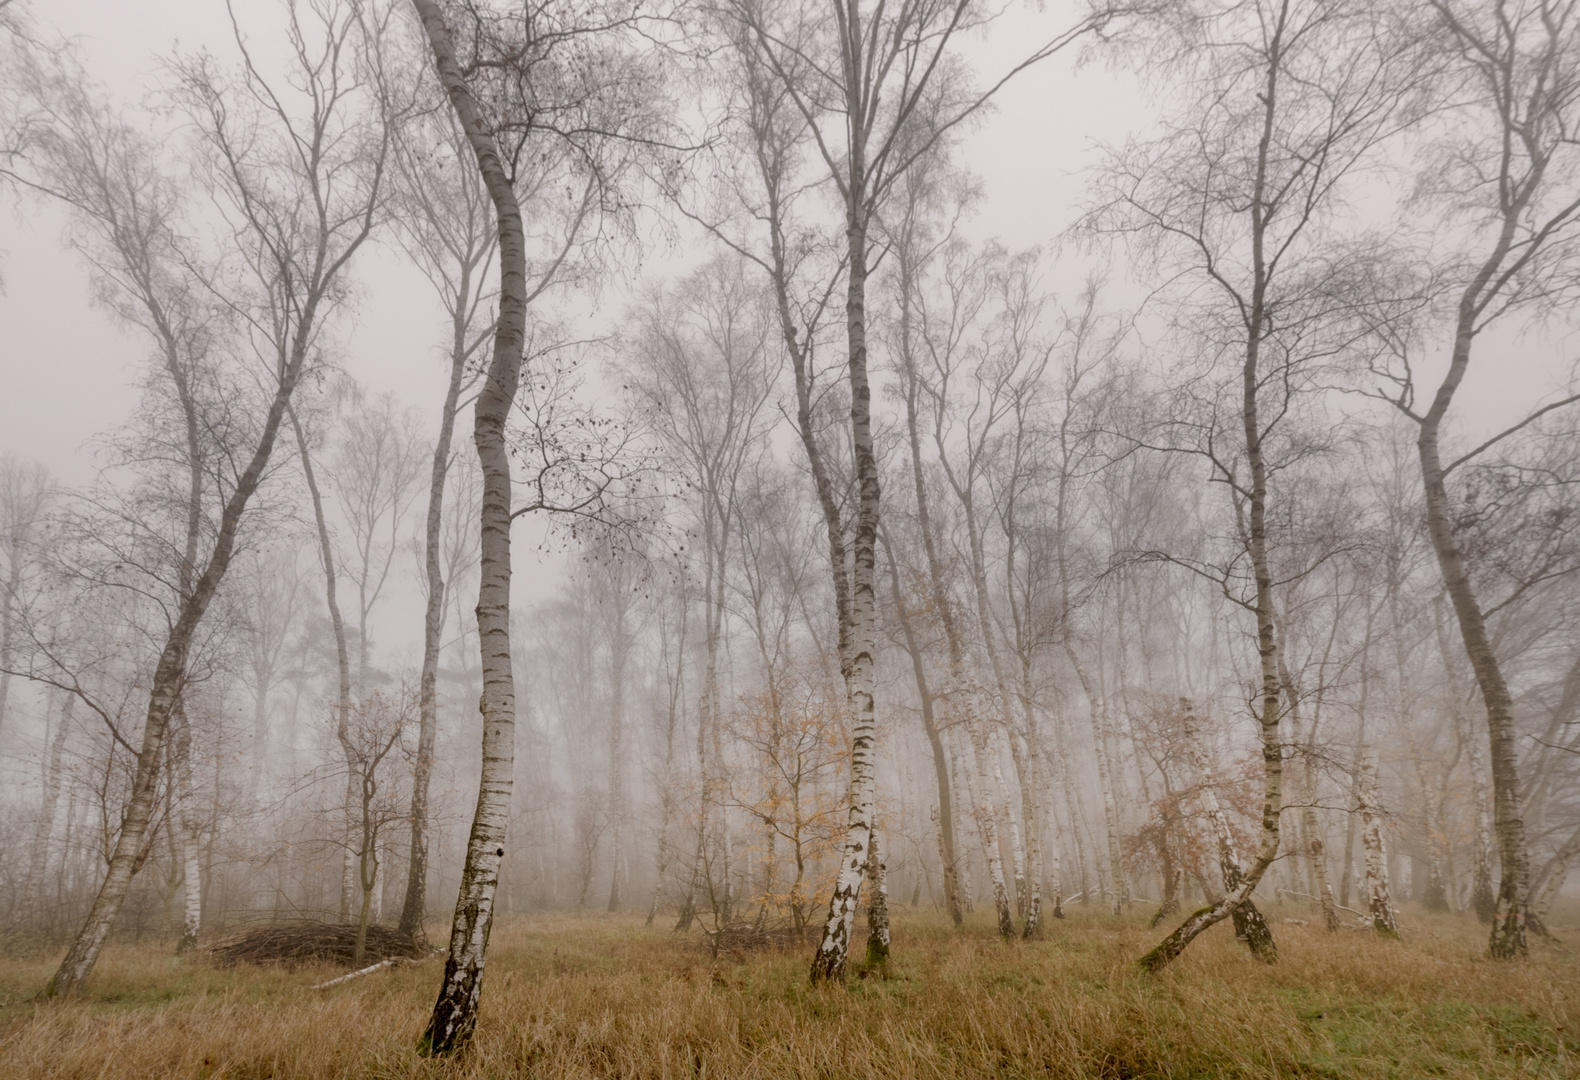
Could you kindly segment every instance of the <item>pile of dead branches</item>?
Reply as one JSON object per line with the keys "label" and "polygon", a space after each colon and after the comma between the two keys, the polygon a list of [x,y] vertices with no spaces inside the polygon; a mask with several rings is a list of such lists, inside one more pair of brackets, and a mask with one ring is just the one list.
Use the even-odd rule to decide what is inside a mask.
{"label": "pile of dead branches", "polygon": [[[304,920],[260,926],[217,942],[206,951],[216,965],[229,966],[240,964],[279,964],[289,967],[308,964],[328,964],[351,965],[358,931],[355,925]],[[363,963],[373,963],[392,958],[422,958],[429,952],[410,937],[391,927],[374,924],[367,927]]]}
{"label": "pile of dead branches", "polygon": [[753,924],[735,924],[715,930],[704,929],[705,948],[715,957],[721,953],[738,953],[782,949],[798,949],[816,940],[816,928],[810,926],[799,930],[793,927],[763,927]]}

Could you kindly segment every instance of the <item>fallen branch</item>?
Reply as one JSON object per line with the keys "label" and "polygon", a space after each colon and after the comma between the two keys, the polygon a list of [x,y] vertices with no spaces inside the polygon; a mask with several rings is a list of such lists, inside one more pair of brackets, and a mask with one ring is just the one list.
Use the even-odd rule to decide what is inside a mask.
{"label": "fallen branch", "polygon": [[401,965],[414,965],[423,963],[432,956],[440,954],[443,950],[434,949],[428,957],[419,958],[401,957],[391,957],[367,967],[310,987],[314,990],[322,990],[353,979],[376,972],[384,968]]}
{"label": "fallen branch", "polygon": [[389,958],[367,967],[310,987],[314,990],[322,990],[377,971],[392,966],[396,963],[396,958]]}

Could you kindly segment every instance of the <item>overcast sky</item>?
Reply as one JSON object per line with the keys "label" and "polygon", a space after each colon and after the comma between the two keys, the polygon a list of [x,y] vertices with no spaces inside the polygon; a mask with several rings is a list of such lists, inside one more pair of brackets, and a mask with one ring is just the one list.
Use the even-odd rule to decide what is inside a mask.
{"label": "overcast sky", "polygon": [[[0,449],[42,462],[67,484],[84,484],[94,473],[93,439],[125,421],[138,401],[133,382],[148,353],[142,337],[122,330],[92,304],[85,266],[60,242],[64,218],[54,207],[0,193],[0,235],[5,291],[0,297]],[[967,231],[1019,248],[1055,240],[1077,214],[1088,170],[1104,141],[1117,143],[1152,120],[1156,105],[1129,77],[1097,62],[1079,66],[1075,53],[1056,57],[1014,79],[964,147],[960,157],[981,179],[986,197]],[[421,410],[432,430],[443,383],[441,314],[426,284],[391,246],[375,246],[361,253],[356,269],[360,301],[338,332],[349,373],[373,392],[389,391]],[[43,27],[78,38],[91,70],[112,94],[129,104],[150,101],[161,76],[161,60],[177,49],[206,48],[228,63],[236,54],[224,0],[129,4],[115,0],[56,0],[30,6]],[[1460,431],[1481,430],[1545,395],[1560,378],[1569,340],[1489,341],[1461,396]],[[1075,5],[1055,2],[1044,9],[1015,4],[987,36],[972,39],[967,47],[980,73],[1002,71],[1071,21]],[[235,0],[239,20],[261,40],[278,33],[284,19],[278,0]],[[1072,295],[1086,273],[1089,257],[1070,255],[1053,264],[1050,283]],[[645,274],[685,266],[699,251],[683,249],[652,252],[644,261]],[[551,567],[538,563],[538,574],[525,565],[517,583],[535,599],[553,584]],[[628,289],[618,284],[602,293],[605,317],[622,309]],[[517,527],[524,549],[533,544],[538,529]],[[402,609],[415,602],[415,588],[395,603]]]}
{"label": "overcast sky", "polygon": [[[141,337],[121,329],[92,303],[85,267],[61,242],[64,217],[56,208],[6,196],[0,227],[5,291],[0,300],[0,448],[41,461],[69,484],[89,480],[95,467],[91,441],[126,419],[137,400],[131,383],[148,351]],[[996,110],[969,139],[964,158],[983,179],[987,196],[970,230],[1017,247],[1046,243],[1068,224],[1097,140],[1117,138],[1147,116],[1128,80],[1094,64],[1076,73],[1074,55],[1055,59],[1017,78],[1000,96]],[[55,0],[30,6],[38,22],[79,40],[93,73],[112,94],[129,104],[148,101],[161,76],[160,61],[177,49],[207,48],[224,60],[235,56],[224,0],[128,4],[121,0]],[[348,344],[347,368],[372,391],[392,390],[437,423],[431,404],[442,391],[440,314],[427,285],[388,247],[365,251],[356,267],[361,299],[340,337]],[[969,42],[984,71],[1005,65],[1031,42],[1051,37],[1075,13],[1073,5],[1055,3],[1046,10],[1015,6],[988,37]],[[235,0],[241,23],[264,36],[282,20],[278,0]],[[657,252],[646,261],[648,273],[687,261],[684,252]],[[605,310],[623,306],[623,291],[615,287],[604,295]]]}

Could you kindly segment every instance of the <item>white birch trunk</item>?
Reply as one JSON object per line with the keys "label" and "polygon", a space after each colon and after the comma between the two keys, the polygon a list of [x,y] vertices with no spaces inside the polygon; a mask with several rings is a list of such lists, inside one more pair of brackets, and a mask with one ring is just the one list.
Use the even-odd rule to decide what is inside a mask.
{"label": "white birch trunk", "polygon": [[1387,854],[1381,830],[1381,812],[1378,802],[1377,754],[1369,748],[1362,752],[1358,789],[1362,844],[1364,855],[1368,911],[1374,930],[1387,936],[1398,937],[1398,929],[1389,891]]}
{"label": "white birch trunk", "polygon": [[1119,838],[1120,834],[1117,805],[1115,800],[1106,745],[1102,705],[1096,692],[1084,669],[1076,660],[1073,649],[1067,641],[1065,649],[1088,701],[1090,725],[1097,764],[1100,792],[1103,803],[1106,828],[1109,872],[1112,889],[1110,900],[1110,912],[1116,916],[1122,913],[1128,897]]}
{"label": "white birch trunk", "polygon": [[437,1001],[418,1050],[427,1055],[450,1055],[469,1043],[476,1024],[496,891],[504,855],[514,772],[515,691],[510,641],[512,478],[504,427],[517,394],[524,348],[527,307],[525,236],[520,206],[496,144],[456,60],[452,42],[438,0],[413,0],[427,37],[439,77],[477,161],[479,170],[495,209],[499,240],[500,294],[491,361],[475,406],[474,437],[483,476],[480,522],[479,589],[476,617],[483,682],[480,704],[482,731],[480,786],[452,926],[449,953]]}
{"label": "white birch trunk", "polygon": [[195,950],[201,928],[202,886],[200,843],[201,822],[196,805],[191,766],[191,740],[190,727],[183,704],[178,702],[172,716],[174,743],[173,762],[177,789],[176,810],[171,826],[178,831],[182,862],[183,916],[182,931],[177,948],[178,955]]}
{"label": "white birch trunk", "polygon": [[989,774],[988,759],[992,753],[986,728],[973,705],[968,705],[966,719],[972,765],[966,776],[968,792],[976,819],[994,900],[998,931],[1005,938],[1012,938],[1015,932],[1005,873],[1003,867],[996,809],[992,799],[993,788]]}

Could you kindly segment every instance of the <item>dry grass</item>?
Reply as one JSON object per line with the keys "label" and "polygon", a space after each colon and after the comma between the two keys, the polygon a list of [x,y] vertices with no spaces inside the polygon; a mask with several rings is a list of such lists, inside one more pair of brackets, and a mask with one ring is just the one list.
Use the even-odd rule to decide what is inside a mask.
{"label": "dry grass", "polygon": [[[477,1039],[470,1053],[453,1064],[421,1060],[412,1050],[437,987],[438,962],[385,972],[319,993],[306,990],[335,969],[230,969],[176,961],[155,948],[109,948],[85,997],[40,1005],[27,999],[48,977],[50,959],[0,961],[0,1076],[24,1078],[635,1077],[785,1078],[792,1077],[1580,1077],[1580,951],[1572,944],[1540,944],[1526,964],[1502,964],[1483,959],[1484,933],[1472,920],[1405,914],[1403,944],[1284,923],[1279,916],[1310,917],[1302,908],[1272,912],[1282,960],[1270,969],[1250,960],[1223,926],[1212,930],[1159,978],[1139,974],[1133,962],[1156,937],[1136,919],[1118,922],[1078,909],[1043,942],[1002,946],[985,923],[959,936],[929,918],[898,913],[892,980],[813,990],[807,983],[805,952],[710,958],[697,941],[645,930],[635,918],[544,916],[497,927]],[[1560,937],[1580,943],[1580,926],[1572,916],[1557,925]]]}

